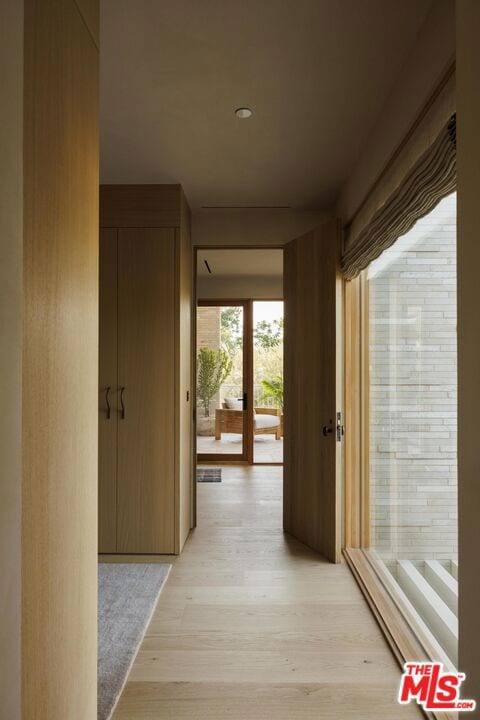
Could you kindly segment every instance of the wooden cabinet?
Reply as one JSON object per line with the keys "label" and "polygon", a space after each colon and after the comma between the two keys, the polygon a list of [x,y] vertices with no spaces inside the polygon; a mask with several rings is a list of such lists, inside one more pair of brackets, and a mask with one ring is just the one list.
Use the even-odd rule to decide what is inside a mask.
{"label": "wooden cabinet", "polygon": [[191,257],[188,207],[179,186],[103,186],[101,191],[100,284],[99,453],[99,552],[104,553],[142,554],[180,553],[191,526],[191,496],[192,490],[191,435],[192,422],[190,396],[191,368]]}

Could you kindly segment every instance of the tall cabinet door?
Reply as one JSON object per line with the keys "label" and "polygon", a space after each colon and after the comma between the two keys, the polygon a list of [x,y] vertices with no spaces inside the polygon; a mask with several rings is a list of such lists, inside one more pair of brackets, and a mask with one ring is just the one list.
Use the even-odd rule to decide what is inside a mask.
{"label": "tall cabinet door", "polygon": [[116,553],[116,544],[117,424],[118,420],[117,409],[117,229],[101,229],[100,234],[100,252],[99,263],[100,285],[99,311],[99,483],[98,531],[99,535],[99,553]]}
{"label": "tall cabinet door", "polygon": [[175,229],[134,229],[118,230],[118,408],[117,493],[117,553],[174,553],[174,454],[175,410],[174,400],[175,364]]}

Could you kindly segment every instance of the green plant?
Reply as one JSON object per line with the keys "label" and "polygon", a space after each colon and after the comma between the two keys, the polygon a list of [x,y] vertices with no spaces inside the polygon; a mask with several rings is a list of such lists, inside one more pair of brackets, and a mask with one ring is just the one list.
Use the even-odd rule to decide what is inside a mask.
{"label": "green plant", "polygon": [[197,395],[203,405],[205,417],[209,417],[209,408],[211,399],[217,394],[221,386],[232,370],[232,360],[228,352],[223,349],[201,348],[198,355]]}
{"label": "green plant", "polygon": [[238,306],[222,307],[220,318],[220,324],[221,344],[229,353],[233,357],[236,353],[238,349],[241,349],[243,343],[242,328],[242,308]]}
{"label": "green plant", "polygon": [[270,322],[266,320],[262,320],[257,322],[254,329],[254,334],[255,344],[259,347],[265,349],[270,349],[279,346],[283,340],[284,321],[282,317],[281,319]]}
{"label": "green plant", "polygon": [[283,376],[279,375],[269,380],[264,379],[261,381],[264,389],[263,395],[263,399],[273,399],[277,407],[283,408],[284,398],[284,385]]}

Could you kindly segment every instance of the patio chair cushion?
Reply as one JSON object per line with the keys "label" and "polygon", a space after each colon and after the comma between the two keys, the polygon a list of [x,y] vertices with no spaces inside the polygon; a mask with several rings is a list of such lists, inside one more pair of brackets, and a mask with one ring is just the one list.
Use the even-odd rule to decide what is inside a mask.
{"label": "patio chair cushion", "polygon": [[255,429],[264,429],[271,428],[273,429],[278,427],[280,423],[280,417],[277,415],[255,413]]}
{"label": "patio chair cushion", "polygon": [[243,408],[243,400],[236,398],[226,398],[228,397],[224,398],[224,403],[227,409],[240,410],[244,409]]}

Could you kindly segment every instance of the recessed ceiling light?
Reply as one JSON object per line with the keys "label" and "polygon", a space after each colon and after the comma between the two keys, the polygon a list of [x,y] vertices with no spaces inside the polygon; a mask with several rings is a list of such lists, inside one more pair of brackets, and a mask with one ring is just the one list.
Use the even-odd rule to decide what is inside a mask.
{"label": "recessed ceiling light", "polygon": [[238,118],[242,119],[246,119],[251,117],[253,113],[251,109],[246,107],[242,107],[235,110],[235,114]]}

